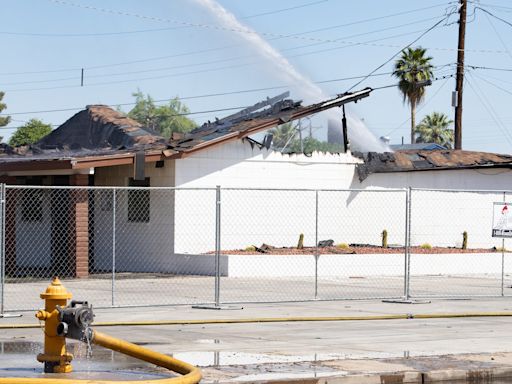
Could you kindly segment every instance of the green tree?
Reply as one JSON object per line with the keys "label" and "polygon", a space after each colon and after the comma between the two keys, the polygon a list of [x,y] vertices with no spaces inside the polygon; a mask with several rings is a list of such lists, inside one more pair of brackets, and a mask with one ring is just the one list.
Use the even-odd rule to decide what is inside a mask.
{"label": "green tree", "polygon": [[18,128],[11,137],[9,141],[9,145],[13,146],[13,147],[32,144],[38,141],[45,136],[49,134],[52,130],[51,125],[43,123],[40,119],[31,119],[24,125]]}
{"label": "green tree", "polygon": [[291,138],[297,134],[296,127],[292,126],[292,121],[278,126],[270,130],[270,132],[273,136],[272,144],[274,148],[279,149],[284,148],[287,143],[293,139]]}
{"label": "green tree", "polygon": [[399,79],[398,87],[403,97],[403,102],[408,102],[411,110],[411,143],[415,143],[416,111],[416,107],[423,101],[425,93],[425,87],[419,83],[429,80],[433,77],[433,67],[431,64],[432,57],[425,56],[426,49],[419,47],[413,49],[410,47],[402,51],[402,55],[395,63],[393,75]]}
{"label": "green tree", "polygon": [[136,105],[128,112],[128,116],[132,118],[145,126],[159,132],[163,137],[170,138],[173,132],[180,132],[184,133],[189,131],[196,127],[196,123],[185,115],[190,112],[187,106],[182,103],[177,97],[171,100],[165,105],[157,106],[150,95],[145,95],[139,90],[131,95],[135,97]]}
{"label": "green tree", "polygon": [[[0,116],[0,127],[7,125],[10,121],[10,116]],[[2,102],[2,100],[5,94],[4,92],[0,91],[0,113],[5,109],[7,108],[6,104]]]}
{"label": "green tree", "polygon": [[300,153],[302,152],[308,154],[314,151],[338,153],[343,151],[343,146],[340,144],[324,142],[311,137],[307,137],[303,138],[301,147],[300,136],[298,130],[300,126],[298,122],[294,124],[290,122],[278,126],[269,131],[273,134],[273,148],[289,153]]}
{"label": "green tree", "polygon": [[[343,152],[343,147],[341,144],[324,142],[316,139],[312,137],[307,137],[303,139],[302,147],[303,145],[303,153],[309,154],[315,151],[333,153],[338,153]],[[299,139],[295,139],[289,146],[289,152],[300,153],[301,151],[301,145]]]}
{"label": "green tree", "polygon": [[444,113],[434,112],[429,115],[425,116],[415,129],[416,136],[416,142],[421,143],[436,143],[445,147],[451,150],[454,140],[454,131],[449,126],[454,122],[447,117]]}

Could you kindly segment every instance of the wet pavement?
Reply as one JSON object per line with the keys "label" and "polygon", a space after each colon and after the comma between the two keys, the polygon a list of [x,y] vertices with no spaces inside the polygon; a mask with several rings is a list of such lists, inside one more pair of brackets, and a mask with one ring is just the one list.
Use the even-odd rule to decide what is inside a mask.
{"label": "wet pavement", "polygon": [[[370,316],[408,313],[413,314],[425,314],[483,312],[512,312],[512,300],[507,298],[471,300],[435,300],[428,304],[389,304],[378,301],[350,301],[244,305],[244,310],[202,310],[189,307],[121,308],[98,310],[95,322],[122,321],[177,321],[169,325],[105,326],[97,328],[103,332],[203,367],[204,382],[246,382],[296,380],[306,378],[320,383],[328,379],[330,383],[351,379],[361,383],[385,382],[382,378],[402,377],[401,382],[427,382],[432,378],[444,380],[454,378],[480,380],[512,375],[512,317],[435,318],[359,321],[296,321],[265,323],[256,322],[257,318],[289,318],[309,316]],[[21,375],[37,375],[42,366],[34,360],[40,348],[43,337],[41,328],[17,329],[0,329],[0,376],[12,376],[14,367],[22,368]],[[73,346],[72,352],[79,357],[74,363],[75,370],[91,374],[110,375],[129,380],[168,374],[152,366],[94,346],[92,360],[86,360],[79,346]],[[27,323],[37,325],[32,313],[23,313],[23,317],[0,319],[0,325]],[[248,320],[252,318],[255,322],[228,324],[208,323],[208,320]],[[204,320],[205,324],[182,324],[178,322]],[[18,367],[20,360],[24,365]]]}

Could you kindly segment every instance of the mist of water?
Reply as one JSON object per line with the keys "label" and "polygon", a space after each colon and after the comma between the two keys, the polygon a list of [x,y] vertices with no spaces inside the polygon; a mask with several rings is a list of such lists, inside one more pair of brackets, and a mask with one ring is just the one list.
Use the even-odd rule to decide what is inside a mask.
{"label": "mist of water", "polygon": [[[289,84],[298,84],[297,92],[302,99],[308,103],[313,103],[328,99],[330,98],[323,90],[310,79],[301,73],[279,52],[260,36],[257,32],[240,22],[233,13],[230,12],[214,0],[193,0],[199,5],[210,13],[224,28],[233,30],[242,39],[260,55],[263,60],[275,70],[274,72],[285,82]],[[389,147],[376,138],[368,129],[362,121],[349,111],[347,111],[347,121],[349,138],[351,143],[351,148],[360,151],[374,151],[379,152],[390,151]],[[339,110],[331,109],[323,113],[326,115],[325,122],[329,119],[341,120],[341,114]]]}

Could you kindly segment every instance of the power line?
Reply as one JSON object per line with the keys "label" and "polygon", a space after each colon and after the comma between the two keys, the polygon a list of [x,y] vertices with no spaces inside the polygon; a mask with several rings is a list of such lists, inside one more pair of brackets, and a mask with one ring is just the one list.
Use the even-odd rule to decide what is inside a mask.
{"label": "power line", "polygon": [[475,87],[478,88],[478,93],[475,89],[472,84],[472,80],[471,83],[468,78],[469,76],[473,80],[472,72],[468,72],[468,77],[466,77],[467,83],[480,101],[482,105],[487,111],[498,127],[509,144],[512,146],[512,141],[510,137],[510,134],[500,120],[496,113],[492,107],[492,103],[489,102],[485,95],[478,86],[475,81]]}
{"label": "power line", "polygon": [[[234,44],[236,45],[231,45],[200,50],[171,55],[162,56],[144,59],[109,64],[83,67],[84,69],[89,70],[133,64],[167,59],[188,56],[231,48],[239,46],[242,44]],[[305,47],[323,44],[331,42],[338,42],[343,39],[362,36],[380,32],[387,30],[399,28],[410,25],[412,25],[437,18],[438,17],[423,19],[399,25],[357,34],[346,36],[341,38],[337,38],[333,40],[322,40],[314,44],[286,49],[282,51],[299,49]],[[20,72],[0,73],[0,75],[11,75],[34,74],[43,73],[46,71],[34,71],[30,72]],[[70,68],[68,69],[63,69],[50,72],[61,72],[80,71],[82,68]],[[297,36],[313,32],[311,31],[307,31],[295,34]],[[357,45],[367,43],[352,42],[348,43]],[[278,38],[268,39],[270,40],[276,40],[284,37],[280,37]],[[376,41],[385,40],[383,39],[378,39]]]}
{"label": "power line", "polygon": [[[186,116],[204,114],[210,113],[244,109],[249,106],[239,106],[237,107],[231,107],[218,109],[208,110],[193,112],[177,113],[169,116],[171,117],[180,116]],[[75,111],[81,109],[81,107],[77,108],[70,108],[60,109],[46,110],[23,112],[18,112],[10,113],[9,115],[33,114],[40,113],[60,112],[67,111]],[[379,90],[392,87],[396,87],[398,85],[396,83],[385,86],[377,87],[372,89],[372,91]],[[453,75],[449,76],[444,76],[441,78],[436,78],[431,81],[436,81],[448,78],[449,77],[453,77]],[[20,127],[0,127],[0,129],[14,129]],[[137,104],[136,103],[127,103],[121,104],[117,103],[114,105],[128,105]],[[154,100],[154,102],[158,102],[160,100]],[[25,121],[23,120],[14,120],[17,121]],[[195,97],[202,97],[200,96],[192,96]],[[50,125],[56,125],[55,123]]]}
{"label": "power line", "polygon": [[[179,68],[187,68],[197,66],[233,61],[248,58],[257,57],[258,55],[251,55],[237,56],[235,57],[197,63],[190,63],[166,67],[157,68],[142,70],[110,73],[95,75],[87,75],[85,79],[96,78],[118,76],[133,74],[156,72]],[[410,25],[414,25],[421,22],[437,19],[437,17],[434,17],[415,21],[399,25],[357,34],[343,37],[339,39],[361,36],[382,32],[386,30],[395,29]],[[76,68],[77,76],[45,80],[2,83],[2,86],[9,85],[15,85],[37,83],[54,82],[74,80],[78,81],[80,74],[79,70]],[[283,49],[282,52],[295,50],[320,45],[325,43],[316,43]],[[290,57],[295,57],[333,50],[349,47],[345,45],[340,47],[329,48],[325,50],[310,52],[302,54]],[[379,41],[413,33],[414,32],[408,32],[405,34],[395,35],[368,41],[368,42]]]}
{"label": "power line", "polygon": [[476,74],[474,74],[474,76],[485,82],[490,85],[508,94],[512,95],[512,92],[507,89],[500,86],[484,78],[483,77]]}
{"label": "power line", "polygon": [[[21,92],[45,90],[49,90],[71,88],[77,88],[86,87],[107,85],[149,80],[155,80],[159,79],[189,75],[193,75],[203,73],[214,72],[229,69],[239,68],[256,64],[256,62],[250,62],[248,63],[212,68],[194,71],[191,71],[154,76],[138,78],[108,81],[108,82],[87,83],[83,85],[75,84],[77,85],[69,85],[33,88],[9,89],[4,92]],[[315,51],[291,56],[289,57],[299,57],[332,50],[344,48],[346,46],[342,46],[319,51]],[[380,41],[387,38],[379,39]]]}
{"label": "power line", "polygon": [[264,12],[261,13],[248,16],[242,16],[239,18],[244,19],[248,19],[271,15],[275,14],[289,11],[307,7],[319,4],[328,2],[330,0],[318,0],[320,1],[309,2],[311,3],[306,3],[295,6],[290,7],[272,11]]}
{"label": "power line", "polygon": [[[173,27],[149,29],[125,31],[108,32],[90,33],[40,33],[22,32],[0,31],[0,34],[19,36],[29,36],[52,37],[87,37],[110,36],[114,36],[131,34],[166,31],[187,28],[184,25],[179,27]],[[248,19],[280,13],[323,3],[324,3],[330,0],[320,0],[295,6],[262,13],[241,17],[241,19]]]}
{"label": "power line", "polygon": [[[423,110],[426,106],[430,104],[430,102],[436,98],[436,97],[448,82],[449,78],[446,78],[445,80],[432,96],[416,110],[419,112]],[[405,124],[411,120],[410,116],[400,124],[385,134],[384,136],[388,136],[404,126]],[[453,77],[453,73],[452,76],[450,77]]]}
{"label": "power line", "polygon": [[507,68],[491,67],[485,66],[469,65],[465,65],[466,68],[475,69],[490,70],[495,71],[499,71],[512,72],[512,68]]}
{"label": "power line", "polygon": [[449,17],[449,15],[447,15],[430,27],[419,36],[411,42],[401,49],[388,59],[380,65],[378,66],[369,73],[366,78],[364,78],[357,82],[348,89],[349,92],[351,90],[360,84],[365,80],[371,75],[393,60],[393,59],[405,49],[409,47],[413,44],[415,43],[432,30],[434,29]]}
{"label": "power line", "polygon": [[[127,65],[153,61],[168,59],[210,52],[240,46],[240,44],[218,47],[202,50],[188,52],[177,54],[150,58],[95,66],[83,66],[88,70]],[[340,41],[340,39],[328,39],[302,38],[303,39],[316,41],[320,44],[336,42],[341,42],[349,46],[354,45],[364,45],[380,47],[398,48],[400,45],[380,44],[376,44],[372,41],[368,42]],[[37,71],[13,72],[8,72],[0,73],[0,75],[18,75],[63,72],[79,71],[83,68],[68,68],[55,70]],[[468,52],[485,53],[505,53],[505,51],[484,49],[467,49]],[[298,33],[293,35],[277,35],[278,37],[268,40],[272,40],[301,35],[314,32],[315,30]],[[457,49],[441,47],[426,47],[431,50],[448,51],[456,51]],[[427,7],[405,12],[410,13],[424,9],[438,7],[438,6]],[[403,13],[396,14],[379,17],[380,18],[385,18],[398,15]],[[349,25],[350,23],[331,27],[332,28]],[[374,19],[366,19],[358,22],[366,22]],[[298,49],[303,47],[297,47],[292,49]],[[371,32],[358,35],[370,34]],[[393,29],[394,27],[382,29]],[[49,0],[54,2],[59,0]],[[413,23],[407,23],[403,25],[412,24]]]}
{"label": "power line", "polygon": [[[287,85],[283,85],[261,88],[257,88],[233,91],[189,96],[179,97],[180,100],[185,100],[232,95],[265,91],[281,89],[296,86],[289,84]],[[337,82],[357,79],[389,75],[393,72],[383,72],[381,73],[375,73],[369,76],[367,75],[353,76],[317,81],[313,82],[316,84],[332,83]],[[66,108],[60,109],[44,110],[21,112],[16,112],[5,114],[5,116],[41,113],[63,112],[68,111],[80,110],[83,107],[76,107],[74,108]],[[109,105],[125,106],[126,105],[135,105],[137,102],[129,102],[127,103],[110,103]],[[153,102],[168,102],[171,98],[155,100]],[[453,64],[445,64],[438,67],[440,68],[444,68]],[[1,113],[0,116],[4,116]]]}
{"label": "power line", "polygon": [[502,18],[497,16],[491,12],[481,7],[475,6],[475,10],[480,10],[489,15],[497,19],[497,20],[501,21],[509,26],[512,26],[512,23]]}
{"label": "power line", "polygon": [[495,34],[498,38],[500,40],[501,44],[506,51],[509,57],[512,58],[512,55],[508,47],[501,36],[498,32],[494,24],[491,20],[488,14],[485,15],[487,20],[491,26]]}

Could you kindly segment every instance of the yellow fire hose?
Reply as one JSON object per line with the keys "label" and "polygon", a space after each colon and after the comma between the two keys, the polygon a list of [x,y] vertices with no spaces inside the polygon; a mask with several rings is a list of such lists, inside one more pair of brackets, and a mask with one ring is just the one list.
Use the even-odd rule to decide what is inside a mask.
{"label": "yellow fire hose", "polygon": [[0,384],[76,384],[127,384],[131,383],[144,384],[193,384],[198,383],[201,379],[201,372],[197,367],[166,355],[107,335],[93,330],[93,334],[91,342],[104,347],[156,365],[184,375],[179,377],[165,378],[161,379],[129,381],[92,380],[44,378],[0,378]]}
{"label": "yellow fire hose", "polygon": [[[227,319],[211,319],[171,320],[127,321],[99,322],[94,323],[94,327],[135,326],[152,326],[175,325],[197,325],[220,324],[268,323],[289,322],[311,322],[334,321],[357,321],[380,320],[417,319],[423,319],[477,317],[512,317],[512,311],[495,312],[466,312],[444,313],[434,313],[414,314],[410,313],[404,314],[371,315],[351,316],[313,316],[271,317]],[[0,324],[0,329],[21,329],[40,328],[39,324],[14,324]]]}
{"label": "yellow fire hose", "polygon": [[[512,317],[512,310],[504,312],[469,312],[447,313],[402,314],[355,316],[301,317],[248,318],[230,319],[177,320],[149,321],[103,322],[98,322],[94,326],[142,326],[212,324],[264,323],[289,322],[347,321],[387,320],[408,319],[431,319],[481,317]],[[192,365],[165,355],[107,335],[93,330],[92,343],[133,357],[156,365],[184,375],[179,377],[140,381],[136,381],[137,384],[194,384],[199,382],[201,378],[200,370]],[[129,381],[82,380],[70,379],[16,378],[0,378],[0,384],[47,384],[51,383],[60,384],[71,384],[75,383],[84,384],[123,384],[134,383]],[[37,324],[1,324],[0,329],[15,329],[40,328]]]}

